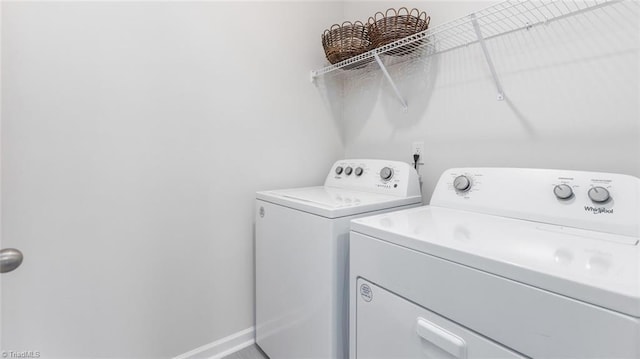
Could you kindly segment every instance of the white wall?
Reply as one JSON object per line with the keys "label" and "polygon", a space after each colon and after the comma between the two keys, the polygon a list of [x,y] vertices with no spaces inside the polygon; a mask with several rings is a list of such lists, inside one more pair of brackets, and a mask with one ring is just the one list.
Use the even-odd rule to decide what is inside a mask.
{"label": "white wall", "polygon": [[341,3],[177,2],[2,2],[2,247],[19,247],[25,254],[24,266],[10,275],[3,275],[2,340],[7,350],[39,350],[47,357],[165,357],[180,354],[254,325],[253,220],[255,190],[320,184],[332,162],[344,155],[337,124],[332,120],[315,88],[309,82],[309,70],[324,64],[319,33],[343,13]]}
{"label": "white wall", "polygon": [[410,106],[405,115],[378,71],[351,76],[343,82],[330,77],[319,80],[317,89],[308,82],[308,71],[324,64],[319,35],[330,23],[366,18],[376,11],[406,5],[428,9],[434,26],[491,4],[486,2],[429,1],[408,3],[349,1],[345,2],[213,2],[190,3],[2,2],[2,246],[22,248],[27,258],[20,270],[2,277],[2,345],[42,351],[47,356],[163,357],[180,354],[253,325],[253,193],[259,189],[320,184],[331,161],[341,157],[375,157],[411,161],[410,142],[425,141],[424,189],[426,202],[441,171],[453,166],[498,166],[543,167],[609,171],[640,175],[638,36],[638,8],[628,5],[488,41],[508,99],[499,103],[482,54],[476,45],[391,70]]}
{"label": "white wall", "polygon": [[[603,9],[487,41],[488,46],[508,100],[496,102],[496,90],[478,44],[390,69],[409,106],[409,113],[403,113],[398,102],[379,71],[356,72],[344,78],[342,109],[346,157],[375,157],[411,161],[411,142],[424,140],[426,149],[422,167],[424,198],[427,203],[439,176],[446,168],[468,166],[496,166],[553,168],[616,172],[640,176],[640,96],[639,85],[640,13],[638,2],[623,2]],[[364,20],[376,11],[404,5],[421,8],[430,13],[434,26],[495,3],[480,2],[428,1],[410,3],[347,1],[344,18]]]}

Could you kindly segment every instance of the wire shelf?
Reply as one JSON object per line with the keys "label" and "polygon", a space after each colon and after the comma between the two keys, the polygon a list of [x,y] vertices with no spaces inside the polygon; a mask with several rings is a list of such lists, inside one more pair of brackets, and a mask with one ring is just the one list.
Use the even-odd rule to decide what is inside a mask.
{"label": "wire shelf", "polygon": [[[384,69],[379,56],[384,54],[385,63],[389,65],[407,61],[425,55],[429,56],[477,43],[484,47],[483,41],[506,34],[540,25],[622,1],[616,0],[507,0],[464,17],[451,21],[362,54],[312,72],[312,78],[329,74],[342,69],[346,70],[364,67],[373,62],[377,62]],[[486,57],[491,68],[490,59]]]}

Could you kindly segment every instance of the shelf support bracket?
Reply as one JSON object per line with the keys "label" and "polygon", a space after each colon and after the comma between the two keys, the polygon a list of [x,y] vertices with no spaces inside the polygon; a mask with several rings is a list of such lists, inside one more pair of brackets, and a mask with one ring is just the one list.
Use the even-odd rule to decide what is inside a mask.
{"label": "shelf support bracket", "polygon": [[406,112],[408,111],[408,107],[407,104],[402,96],[399,91],[394,82],[380,58],[377,52],[374,52],[374,57],[377,63],[378,64],[387,80],[395,93],[403,108],[403,111]]}
{"label": "shelf support bracket", "polygon": [[486,60],[494,81],[497,91],[497,100],[501,101],[505,98],[503,89],[498,77],[492,60],[490,56],[483,37],[481,32],[480,27],[475,14],[471,13],[470,17],[477,37],[480,44]]}

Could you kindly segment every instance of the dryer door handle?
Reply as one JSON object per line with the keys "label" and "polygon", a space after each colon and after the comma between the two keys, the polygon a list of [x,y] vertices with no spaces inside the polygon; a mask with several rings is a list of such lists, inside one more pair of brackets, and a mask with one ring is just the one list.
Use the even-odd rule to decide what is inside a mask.
{"label": "dryer door handle", "polygon": [[466,343],[463,339],[425,319],[419,317],[417,320],[417,327],[416,331],[418,336],[429,342],[457,358],[463,359],[466,358]]}

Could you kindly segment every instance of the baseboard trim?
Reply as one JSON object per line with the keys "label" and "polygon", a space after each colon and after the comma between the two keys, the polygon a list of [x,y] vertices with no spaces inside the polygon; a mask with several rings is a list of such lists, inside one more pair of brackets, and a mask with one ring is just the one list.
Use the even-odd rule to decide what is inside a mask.
{"label": "baseboard trim", "polygon": [[172,359],[192,359],[196,358],[219,359],[245,348],[255,343],[255,327],[251,327],[233,334],[208,344],[207,344],[175,357]]}

